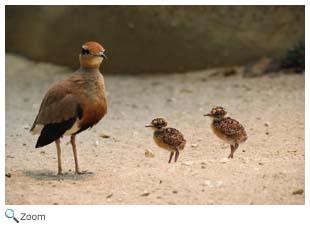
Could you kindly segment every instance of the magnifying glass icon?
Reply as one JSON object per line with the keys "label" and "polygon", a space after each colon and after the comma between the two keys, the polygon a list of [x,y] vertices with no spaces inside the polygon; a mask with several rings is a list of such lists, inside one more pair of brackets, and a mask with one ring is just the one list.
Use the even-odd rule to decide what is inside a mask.
{"label": "magnifying glass icon", "polygon": [[18,224],[19,222],[19,221],[14,215],[14,210],[12,209],[7,209],[5,212],[5,216],[8,218],[13,218]]}

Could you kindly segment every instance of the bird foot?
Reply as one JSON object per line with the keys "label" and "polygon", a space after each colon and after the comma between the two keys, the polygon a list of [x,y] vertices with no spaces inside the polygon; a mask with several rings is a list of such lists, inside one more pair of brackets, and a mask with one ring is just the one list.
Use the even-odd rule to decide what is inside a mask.
{"label": "bird foot", "polygon": [[228,157],[228,159],[233,159],[233,155],[231,153]]}
{"label": "bird foot", "polygon": [[87,170],[82,170],[84,171],[76,171],[76,174],[79,175],[92,174],[94,173]]}

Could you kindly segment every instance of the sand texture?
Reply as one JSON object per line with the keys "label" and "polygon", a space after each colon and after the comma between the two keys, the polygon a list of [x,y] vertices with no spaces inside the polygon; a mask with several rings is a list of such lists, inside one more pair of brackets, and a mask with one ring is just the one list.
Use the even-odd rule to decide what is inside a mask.
{"label": "sand texture", "polygon": [[[73,156],[68,136],[62,139],[64,177],[57,177],[57,164],[55,143],[39,149],[34,148],[37,138],[29,133],[29,129],[38,111],[41,100],[50,85],[70,75],[71,70],[49,64],[32,62],[17,56],[6,55],[6,159],[6,190],[6,204],[304,204],[305,200],[303,191],[305,178],[304,172],[305,94],[304,75],[284,74],[278,73],[255,78],[243,78],[238,70],[237,74],[229,77],[214,74],[214,69],[199,72],[165,75],[145,75],[133,76],[107,75],[105,79],[109,101],[108,115],[97,125],[77,136],[78,155],[81,169],[92,171],[93,175],[75,176]],[[240,145],[233,160],[226,159],[230,151],[229,145],[223,143],[210,130],[211,119],[202,116],[216,105],[220,105],[226,108],[231,117],[237,119],[244,125],[249,137],[246,143]],[[177,163],[168,164],[169,153],[157,147],[153,142],[151,129],[143,127],[156,117],[165,117],[171,127],[179,129],[185,136],[187,144]],[[145,156],[146,148],[150,153]]]}

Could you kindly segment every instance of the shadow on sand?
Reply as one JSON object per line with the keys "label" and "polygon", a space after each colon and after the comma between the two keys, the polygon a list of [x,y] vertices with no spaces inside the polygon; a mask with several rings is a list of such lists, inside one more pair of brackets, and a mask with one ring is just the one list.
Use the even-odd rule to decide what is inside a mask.
{"label": "shadow on sand", "polygon": [[25,171],[24,173],[25,175],[33,178],[39,180],[84,180],[95,175],[95,173],[89,172],[82,174],[79,175],[74,172],[64,172],[63,175],[58,175],[54,172],[47,170],[31,170],[29,171]]}

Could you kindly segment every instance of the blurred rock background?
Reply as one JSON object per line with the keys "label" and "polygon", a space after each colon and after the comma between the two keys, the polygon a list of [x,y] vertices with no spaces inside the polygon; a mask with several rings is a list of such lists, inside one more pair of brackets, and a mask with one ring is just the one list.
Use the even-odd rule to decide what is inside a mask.
{"label": "blurred rock background", "polygon": [[103,66],[108,73],[132,74],[181,72],[228,66],[242,65],[265,56],[275,59],[279,59],[286,55],[288,49],[305,40],[305,11],[304,6],[6,6],[6,52],[19,54],[34,60],[49,62],[74,68],[78,67],[78,55],[82,42],[93,40],[102,43],[107,50],[109,60]]}

